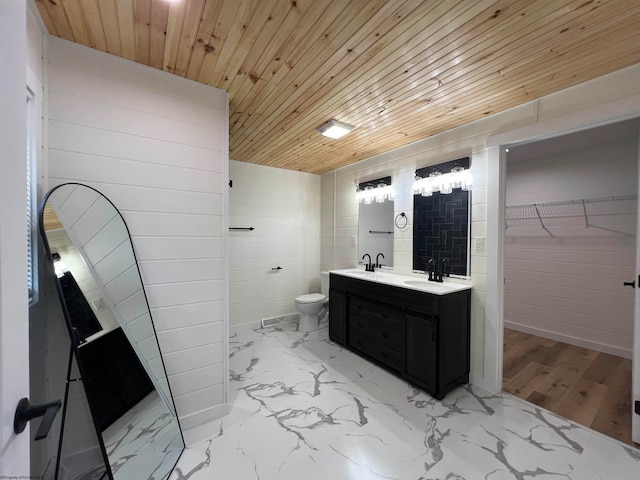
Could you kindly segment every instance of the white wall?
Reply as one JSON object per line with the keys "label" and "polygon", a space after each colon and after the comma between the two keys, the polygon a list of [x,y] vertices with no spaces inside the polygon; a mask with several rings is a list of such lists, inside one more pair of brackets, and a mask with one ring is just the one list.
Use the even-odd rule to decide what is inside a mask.
{"label": "white wall", "polygon": [[[505,326],[538,335],[630,358],[632,352],[634,291],[622,283],[635,277],[636,200],[600,203],[588,209],[602,215],[589,215],[589,229],[583,217],[565,217],[547,220],[548,231],[533,222],[527,222],[526,226],[510,226],[505,233],[505,310]],[[586,142],[584,135],[591,137],[602,136],[594,132],[575,134],[548,142],[540,142],[510,149],[507,166],[506,200],[508,206],[557,201],[588,199],[637,194],[637,129],[633,125],[629,138],[602,138],[601,143],[587,148],[574,147],[558,154],[552,150],[563,139],[569,146],[578,135]],[[564,209],[566,215],[574,212]]]}
{"label": "white wall", "polygon": [[48,134],[49,187],[69,181],[86,183],[104,193],[121,211],[129,227],[144,282],[182,428],[189,428],[224,414],[226,398],[226,345],[225,200],[224,196],[227,173],[227,95],[222,91],[52,37],[47,52],[47,66],[49,99]]}
{"label": "white wall", "polygon": [[0,476],[29,476],[29,427],[21,436],[13,433],[13,416],[19,400],[29,395],[28,342],[28,305],[26,247],[27,233],[25,188],[26,180],[26,94],[28,54],[27,49],[27,20],[26,3],[22,0],[11,0],[0,2],[0,79],[0,114],[2,121],[0,132],[0,145],[2,172],[0,177],[0,410],[2,417],[0,424]]}
{"label": "white wall", "polygon": [[[230,231],[229,237],[230,319],[230,325],[254,324],[262,319],[296,313],[294,302],[296,296],[320,291],[320,176],[312,174],[234,161],[230,161],[230,179],[233,183],[229,200],[229,227],[255,227],[254,231]],[[271,270],[279,265],[282,270]]]}

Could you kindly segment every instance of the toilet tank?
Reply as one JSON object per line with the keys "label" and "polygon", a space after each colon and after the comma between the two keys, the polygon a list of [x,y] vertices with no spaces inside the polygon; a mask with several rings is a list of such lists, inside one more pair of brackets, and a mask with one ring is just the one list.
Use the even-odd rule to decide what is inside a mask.
{"label": "toilet tank", "polygon": [[321,294],[325,295],[328,299],[329,293],[329,272],[327,271],[322,271],[321,274]]}

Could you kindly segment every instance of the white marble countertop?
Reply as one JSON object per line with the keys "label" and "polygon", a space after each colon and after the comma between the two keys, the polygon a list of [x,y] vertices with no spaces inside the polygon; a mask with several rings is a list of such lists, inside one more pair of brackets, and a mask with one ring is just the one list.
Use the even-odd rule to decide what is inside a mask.
{"label": "white marble countertop", "polygon": [[395,274],[384,270],[380,270],[373,272],[368,272],[363,269],[351,268],[352,269],[330,270],[329,274],[335,274],[374,282],[423,292],[438,295],[442,295],[471,289],[472,285],[453,282],[447,279],[441,283],[404,275]]}

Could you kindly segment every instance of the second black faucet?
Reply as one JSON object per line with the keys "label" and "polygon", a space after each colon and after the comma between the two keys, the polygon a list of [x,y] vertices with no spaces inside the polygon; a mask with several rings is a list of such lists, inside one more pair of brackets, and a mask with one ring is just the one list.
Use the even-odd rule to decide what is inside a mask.
{"label": "second black faucet", "polygon": [[367,264],[365,264],[365,271],[369,272],[373,272],[375,270],[371,260],[371,256],[369,254],[365,254],[362,256],[362,260],[364,260],[366,256],[367,258],[368,256],[369,260]]}

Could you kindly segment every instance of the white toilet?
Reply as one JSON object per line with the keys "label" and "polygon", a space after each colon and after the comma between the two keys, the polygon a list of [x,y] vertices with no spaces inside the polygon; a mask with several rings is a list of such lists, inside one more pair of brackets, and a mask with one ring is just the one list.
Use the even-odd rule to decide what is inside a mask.
{"label": "white toilet", "polygon": [[321,287],[322,293],[315,293],[303,295],[296,297],[295,302],[296,307],[300,315],[299,325],[298,330],[307,332],[319,329],[319,319],[324,318],[328,308],[328,296],[329,276],[329,272],[321,272]]}

